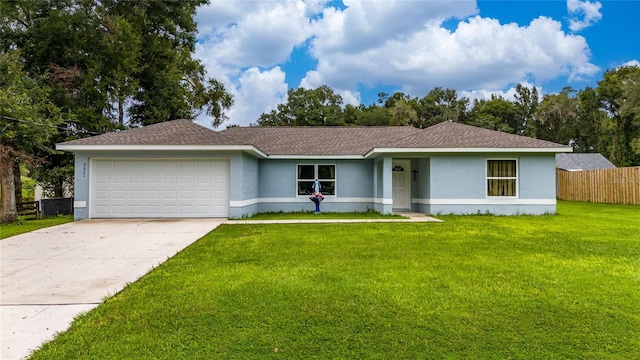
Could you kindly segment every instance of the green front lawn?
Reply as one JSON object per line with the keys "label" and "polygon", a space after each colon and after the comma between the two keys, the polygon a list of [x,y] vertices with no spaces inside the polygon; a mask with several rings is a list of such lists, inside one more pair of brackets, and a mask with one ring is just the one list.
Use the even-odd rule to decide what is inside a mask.
{"label": "green front lawn", "polygon": [[18,222],[7,224],[0,224],[0,239],[2,239],[32,231],[73,221],[74,219],[73,215],[65,215],[63,216],[58,216],[35,220],[23,220]]}
{"label": "green front lawn", "polygon": [[563,359],[640,359],[640,207],[560,202],[558,216],[443,216],[445,223],[373,223],[329,225],[224,225],[93,310],[77,319],[67,331],[35,353],[33,359],[214,359],[312,359]]}

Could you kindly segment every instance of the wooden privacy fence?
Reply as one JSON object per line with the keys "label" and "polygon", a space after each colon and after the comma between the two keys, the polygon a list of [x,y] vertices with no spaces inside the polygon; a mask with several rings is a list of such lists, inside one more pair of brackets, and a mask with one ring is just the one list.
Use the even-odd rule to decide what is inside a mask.
{"label": "wooden privacy fence", "polygon": [[583,201],[601,203],[634,204],[640,205],[640,167],[629,167],[625,168],[620,168],[593,170],[577,171],[569,171],[557,170],[557,198],[570,201]]}

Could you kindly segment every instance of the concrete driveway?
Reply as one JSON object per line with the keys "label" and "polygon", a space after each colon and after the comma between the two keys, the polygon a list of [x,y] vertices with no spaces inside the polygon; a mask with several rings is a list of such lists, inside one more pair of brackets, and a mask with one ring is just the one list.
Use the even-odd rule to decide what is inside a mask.
{"label": "concrete driveway", "polygon": [[154,220],[88,220],[69,223],[16,236],[0,241],[0,318],[1,336],[0,359],[21,359],[57,333],[67,329],[74,317],[95,307],[105,298],[122,290],[127,283],[133,282],[155,267],[217,227],[224,219]]}

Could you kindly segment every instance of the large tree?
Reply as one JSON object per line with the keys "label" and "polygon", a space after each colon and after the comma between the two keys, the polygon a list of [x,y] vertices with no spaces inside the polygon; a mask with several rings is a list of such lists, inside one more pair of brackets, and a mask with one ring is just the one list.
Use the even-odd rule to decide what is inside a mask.
{"label": "large tree", "polygon": [[49,151],[49,138],[56,133],[57,127],[61,122],[61,114],[59,109],[48,100],[49,88],[41,83],[42,79],[30,77],[24,70],[17,51],[8,51],[0,54],[0,180],[1,190],[0,213],[0,222],[11,222],[16,220],[16,191],[15,173],[17,169],[19,179],[20,163],[34,164],[39,160],[36,154]]}
{"label": "large tree", "polygon": [[[630,118],[631,124],[634,128],[630,135],[631,140],[630,144],[632,148],[637,155],[640,155],[640,71],[637,71],[629,75],[623,86],[623,95],[624,101],[620,109],[621,116]],[[640,164],[640,156],[636,156],[636,164]]]}
{"label": "large tree", "polygon": [[388,126],[390,119],[389,109],[383,106],[378,106],[372,105],[367,107],[361,106],[357,115],[357,120],[356,124],[360,126]]}
{"label": "large tree", "polygon": [[542,102],[536,112],[536,116],[539,126],[536,132],[536,137],[546,140],[567,144],[569,139],[568,126],[571,123],[578,112],[578,99],[574,95],[575,91],[571,87],[566,87],[558,94],[551,94],[544,96]]}
{"label": "large tree", "polygon": [[571,140],[571,144],[575,152],[600,152],[606,155],[606,144],[609,139],[607,128],[607,119],[604,113],[601,109],[596,89],[588,87],[578,92],[578,109],[576,115],[571,119],[567,125]]}
{"label": "large tree", "polygon": [[612,142],[610,152],[610,160],[615,164],[619,166],[629,166],[640,162],[637,155],[633,150],[631,145],[640,130],[640,126],[637,125],[635,108],[638,106],[634,104],[636,87],[638,86],[638,79],[640,72],[640,68],[636,66],[630,66],[608,71],[603,75],[603,80],[599,81],[597,90],[602,108],[612,122],[613,126]]}
{"label": "large tree", "polygon": [[418,111],[419,121],[415,126],[421,128],[425,128],[444,121],[451,121],[465,123],[468,110],[469,101],[466,97],[459,98],[455,90],[436,87],[425,96],[418,101],[420,106]]}
{"label": "large tree", "polygon": [[516,130],[516,125],[518,122],[517,110],[515,104],[499,96],[492,95],[491,100],[476,100],[470,112],[469,124],[494,130],[497,130],[509,133],[514,133]]}
{"label": "large tree", "polygon": [[345,125],[345,118],[341,107],[343,102],[342,97],[327,86],[324,85],[314,89],[307,89],[302,87],[295,89],[289,89],[287,96],[287,102],[283,104],[279,104],[276,109],[268,113],[262,113],[256,123],[261,126],[330,126]]}
{"label": "large tree", "polygon": [[539,104],[539,95],[536,87],[529,88],[521,84],[518,84],[515,89],[514,100],[516,111],[515,125],[514,132],[516,134],[535,137],[535,113]]}

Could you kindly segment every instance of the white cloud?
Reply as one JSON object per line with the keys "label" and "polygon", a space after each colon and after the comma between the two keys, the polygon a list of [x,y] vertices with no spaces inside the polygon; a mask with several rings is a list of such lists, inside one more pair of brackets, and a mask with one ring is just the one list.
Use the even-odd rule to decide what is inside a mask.
{"label": "white cloud", "polygon": [[602,5],[599,1],[592,2],[588,0],[580,1],[582,0],[567,0],[567,8],[570,16],[569,19],[569,27],[571,31],[576,32],[580,31],[596,23],[602,18],[602,14],[600,12]]}
{"label": "white cloud", "polygon": [[[269,112],[279,104],[286,101],[288,87],[285,81],[285,73],[277,66],[269,70],[262,71],[255,67],[247,69],[240,74],[235,82],[231,82],[229,79],[223,80],[226,88],[234,97],[234,105],[227,112],[228,119],[219,129],[224,129],[228,125],[234,125],[247,126],[251,124],[255,124],[262,113]],[[195,121],[201,125],[212,128],[212,119],[203,113]]]}
{"label": "white cloud", "polygon": [[[457,94],[460,97],[465,97],[469,99],[470,106],[473,104],[474,100],[490,100],[492,96],[497,96],[510,101],[514,100],[516,93],[516,87],[512,86],[506,90],[498,89],[492,90],[484,89],[480,89],[467,91],[463,91]],[[522,85],[530,89],[535,87],[539,95],[539,100],[542,101],[543,88],[539,86],[535,86],[527,81],[519,83]]]}
{"label": "white cloud", "polygon": [[534,19],[527,27],[514,24],[500,24],[498,20],[476,16],[458,24],[454,32],[432,24],[414,32],[401,40],[392,39],[376,47],[370,47],[356,53],[347,53],[339,51],[314,52],[319,59],[317,68],[309,72],[302,83],[311,87],[325,84],[337,89],[355,89],[357,83],[372,86],[380,84],[389,84],[401,87],[408,93],[423,93],[437,86],[456,89],[501,88],[511,83],[526,81],[531,78],[541,81],[563,76],[576,79],[595,74],[599,69],[589,62],[589,49],[584,37],[564,34],[560,22],[544,17]]}
{"label": "white cloud", "polygon": [[640,61],[633,59],[635,60],[628,61],[620,65],[619,68],[624,67],[640,67]]}
{"label": "white cloud", "polygon": [[[255,122],[261,113],[270,111],[279,103],[285,101],[287,89],[300,86],[311,88],[326,84],[342,96],[345,104],[357,104],[361,99],[360,89],[382,86],[397,88],[410,95],[423,96],[437,86],[481,96],[497,92],[476,89],[500,89],[525,81],[536,83],[565,76],[571,81],[589,78],[601,70],[590,62],[590,50],[584,36],[565,33],[559,21],[546,17],[539,17],[524,25],[502,23],[498,20],[479,16],[475,1],[367,1],[345,0],[346,9],[336,8],[325,0],[315,1],[215,1],[199,9],[197,16],[199,33],[196,56],[202,60],[208,75],[223,81],[235,97],[235,104],[229,113],[230,123],[245,125]],[[569,12],[590,25],[599,18],[600,2],[568,0]],[[289,69],[297,67],[290,55],[299,47],[306,51],[315,67],[301,70],[305,77],[286,76],[280,65]],[[457,28],[451,29],[451,20],[458,21]],[[449,27],[442,27],[445,20]]]}
{"label": "white cloud", "polygon": [[[294,47],[304,42],[310,35],[311,26],[309,16],[310,9],[304,2],[298,1],[283,2],[259,1],[241,1],[235,2],[215,1],[199,10],[196,18],[198,23],[198,38],[203,49],[203,55],[209,58],[214,58],[220,64],[240,68],[253,66],[270,67],[287,61]],[[315,2],[311,6],[318,7]]]}
{"label": "white cloud", "polygon": [[278,66],[268,71],[261,71],[256,68],[250,68],[243,73],[239,80],[239,87],[235,89],[235,106],[230,110],[228,115],[230,119],[229,124],[234,124],[245,126],[256,122],[261,114],[272,110],[280,103],[285,102],[288,88],[285,82],[285,74]]}
{"label": "white cloud", "polygon": [[313,52],[318,55],[333,51],[353,54],[363,52],[367,49],[379,47],[391,40],[401,41],[431,23],[441,24],[445,19],[456,18],[460,19],[474,14],[478,12],[474,1],[465,0],[448,2],[444,1],[375,1],[345,0],[344,3],[347,8],[343,11],[333,8],[329,8],[324,11],[322,19],[315,23],[314,32],[316,36],[313,46]]}

